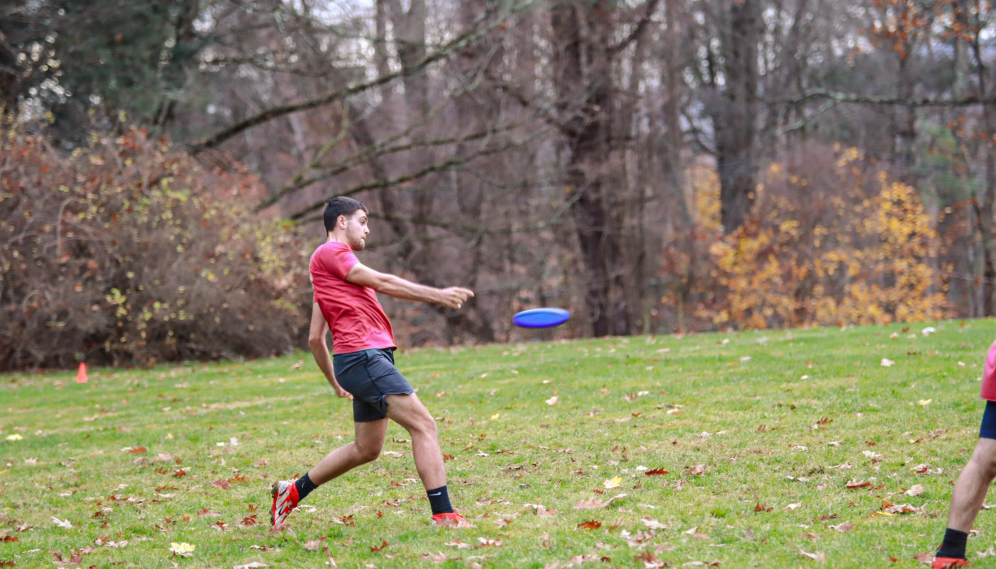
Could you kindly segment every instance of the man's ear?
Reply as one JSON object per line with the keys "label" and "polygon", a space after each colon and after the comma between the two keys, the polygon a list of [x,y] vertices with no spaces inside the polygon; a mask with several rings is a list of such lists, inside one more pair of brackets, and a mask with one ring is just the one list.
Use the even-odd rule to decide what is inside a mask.
{"label": "man's ear", "polygon": [[348,224],[348,220],[345,215],[340,215],[338,219],[337,218],[337,223],[336,225],[345,230]]}

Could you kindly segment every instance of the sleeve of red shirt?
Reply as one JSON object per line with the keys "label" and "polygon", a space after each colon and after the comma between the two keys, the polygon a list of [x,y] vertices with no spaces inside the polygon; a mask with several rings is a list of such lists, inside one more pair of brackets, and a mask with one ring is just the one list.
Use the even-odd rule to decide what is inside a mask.
{"label": "sleeve of red shirt", "polygon": [[316,259],[319,266],[335,277],[344,280],[349,272],[358,261],[357,257],[348,246],[334,245],[332,246],[322,247],[318,252]]}

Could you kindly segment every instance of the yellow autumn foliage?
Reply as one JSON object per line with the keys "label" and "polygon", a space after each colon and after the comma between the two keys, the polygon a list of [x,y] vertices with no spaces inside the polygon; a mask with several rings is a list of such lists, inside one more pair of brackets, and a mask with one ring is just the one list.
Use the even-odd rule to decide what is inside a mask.
{"label": "yellow autumn foliage", "polygon": [[[713,325],[758,328],[789,326],[864,324],[930,320],[947,317],[946,300],[930,263],[937,255],[938,238],[915,188],[891,178],[887,171],[874,169],[858,149],[843,149],[823,166],[772,164],[759,191],[752,218],[736,233],[718,238],[708,247],[712,295],[695,310],[696,317]],[[718,200],[718,191],[697,191],[698,211],[711,213],[719,209],[701,200]],[[698,219],[700,227],[714,221]]]}

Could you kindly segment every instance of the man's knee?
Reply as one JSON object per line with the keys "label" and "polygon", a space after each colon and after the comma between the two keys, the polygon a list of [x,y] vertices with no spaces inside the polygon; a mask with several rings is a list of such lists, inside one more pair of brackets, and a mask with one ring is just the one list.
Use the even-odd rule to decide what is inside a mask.
{"label": "man's knee", "polygon": [[366,445],[364,446],[356,445],[356,451],[359,458],[363,463],[367,463],[372,462],[378,459],[382,448],[380,445]]}
{"label": "man's knee", "polygon": [[975,466],[979,470],[990,478],[996,477],[996,447],[996,442],[992,439],[979,439],[979,443],[970,460]]}
{"label": "man's knee", "polygon": [[412,426],[415,431],[428,436],[437,436],[437,431],[436,422],[429,412],[423,407],[412,417]]}

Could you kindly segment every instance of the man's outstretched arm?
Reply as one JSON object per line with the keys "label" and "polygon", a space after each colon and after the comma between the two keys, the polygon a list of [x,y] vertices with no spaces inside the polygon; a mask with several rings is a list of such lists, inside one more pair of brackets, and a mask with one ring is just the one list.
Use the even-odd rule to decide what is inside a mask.
{"label": "man's outstretched arm", "polygon": [[399,299],[437,303],[453,308],[459,309],[466,300],[475,295],[471,290],[458,287],[451,287],[444,289],[439,289],[414,283],[394,275],[377,272],[357,262],[346,276],[346,280],[350,283],[371,288],[376,291]]}
{"label": "man's outstretched arm", "polygon": [[309,335],[309,345],[317,364],[339,397],[352,399],[351,395],[342,388],[336,381],[331,357],[326,342],[326,335],[328,331],[328,326],[318,304],[314,302]]}

